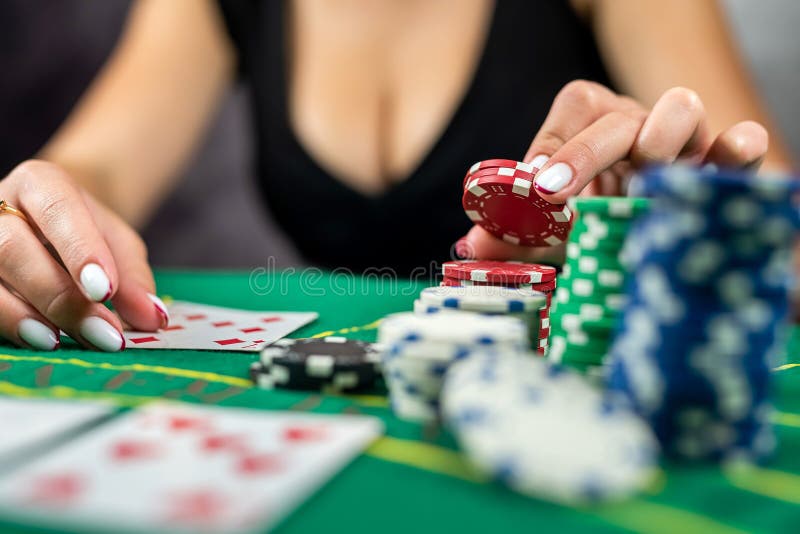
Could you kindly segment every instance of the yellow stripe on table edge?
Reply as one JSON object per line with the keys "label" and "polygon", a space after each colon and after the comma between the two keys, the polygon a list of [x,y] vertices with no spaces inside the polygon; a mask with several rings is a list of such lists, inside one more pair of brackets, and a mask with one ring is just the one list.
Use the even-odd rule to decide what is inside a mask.
{"label": "yellow stripe on table edge", "polygon": [[[91,362],[75,358],[66,359],[36,356],[20,356],[4,354],[0,354],[0,360],[13,361],[35,362],[51,364],[78,366],[84,368],[124,371],[146,372],[164,375],[181,377],[205,381],[211,383],[220,383],[238,387],[249,388],[255,387],[253,382],[247,379],[223,374],[162,366],[152,366],[141,364],[118,365],[103,362],[99,363]],[[337,395],[337,397],[345,398],[364,406],[377,407],[388,407],[389,403],[386,397],[378,395],[367,395],[355,394],[353,395]]]}
{"label": "yellow stripe on table edge", "polygon": [[651,534],[672,534],[676,532],[683,534],[743,534],[748,531],[741,530],[698,513],[653,502],[634,499],[620,504],[575,510],[598,518],[610,524],[636,532]]}
{"label": "yellow stripe on table edge", "polygon": [[4,381],[0,381],[0,395],[4,395],[22,398],[47,398],[68,399],[109,401],[121,407],[133,407],[163,399],[160,397],[131,395],[115,393],[80,390],[65,386],[54,386],[43,388],[29,388]]}
{"label": "yellow stripe on table edge", "polygon": [[800,476],[788,472],[769,469],[751,465],[733,465],[722,469],[727,481],[737,488],[756,494],[800,506]]}
{"label": "yellow stripe on table edge", "polygon": [[58,358],[38,356],[20,356],[5,354],[0,354],[0,360],[11,361],[37,362],[49,364],[71,365],[86,368],[123,371],[146,372],[202,380],[213,383],[219,383],[246,388],[253,387],[253,383],[248,379],[210,372],[163,366],[156,366],[140,364],[127,364],[121,365],[102,362],[96,363],[74,358]]}
{"label": "yellow stripe on table edge", "polygon": [[776,411],[772,417],[772,422],[779,425],[791,427],[796,427],[800,428],[800,414],[796,413],[784,412]]}
{"label": "yellow stripe on table edge", "polygon": [[351,333],[367,330],[373,330],[378,327],[382,320],[382,318],[367,324],[359,326],[346,327],[336,330],[330,330],[317,333],[309,336],[311,338],[318,338]]}
{"label": "yellow stripe on table edge", "polygon": [[[39,356],[22,356],[6,354],[0,354],[0,361],[10,361],[37,362],[49,364],[71,365],[86,368],[95,368],[109,370],[144,372],[202,380],[212,383],[220,383],[238,387],[248,388],[253,387],[253,383],[247,379],[233,376],[210,372],[163,366],[154,366],[142,364],[134,364],[120,365],[103,362],[97,363],[74,358],[58,358]],[[343,395],[342,397],[350,399],[362,405],[377,407],[388,407],[388,402],[385,397],[374,395]],[[794,427],[800,427],[800,413],[776,412],[773,417],[773,422],[778,425]],[[324,332],[314,337],[319,337],[343,332],[338,330],[337,332]],[[778,370],[791,366],[800,366],[800,364],[789,364],[775,369]],[[367,328],[380,322],[377,321],[368,325],[353,328]]]}
{"label": "yellow stripe on table edge", "polygon": [[379,439],[375,442],[364,452],[368,455],[390,462],[415,467],[423,470],[477,483],[484,483],[489,480],[470,466],[461,453],[428,443],[400,439],[386,436]]}

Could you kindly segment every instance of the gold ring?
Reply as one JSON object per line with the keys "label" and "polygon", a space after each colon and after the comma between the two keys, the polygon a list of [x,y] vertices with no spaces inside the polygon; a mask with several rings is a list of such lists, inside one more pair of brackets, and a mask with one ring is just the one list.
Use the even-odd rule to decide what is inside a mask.
{"label": "gold ring", "polygon": [[18,209],[10,205],[4,200],[0,200],[0,215],[7,213],[14,215],[20,218],[26,222],[28,221],[24,213]]}

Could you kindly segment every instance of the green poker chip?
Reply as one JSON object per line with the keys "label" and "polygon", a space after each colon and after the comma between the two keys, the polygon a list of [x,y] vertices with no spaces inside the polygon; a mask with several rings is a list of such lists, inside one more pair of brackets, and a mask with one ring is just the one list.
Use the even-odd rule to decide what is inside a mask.
{"label": "green poker chip", "polygon": [[620,243],[615,247],[597,247],[590,249],[582,249],[580,245],[576,242],[571,241],[567,243],[566,257],[568,261],[585,257],[592,257],[604,261],[614,261],[621,264],[620,253],[623,245]]}
{"label": "green poker chip", "polygon": [[604,294],[613,293],[622,293],[624,289],[626,278],[626,272],[615,269],[610,269],[603,267],[599,267],[595,273],[588,275],[573,271],[572,265],[567,265],[562,274],[562,282],[571,288],[570,294],[579,294],[584,295],[588,292],[597,291]]}
{"label": "green poker chip", "polygon": [[638,197],[576,197],[571,199],[568,204],[571,209],[578,212],[578,214],[591,213],[596,213],[601,215],[605,218],[622,219],[632,219],[648,211],[650,207],[650,199]]}
{"label": "green poker chip", "polygon": [[602,347],[595,349],[586,349],[570,344],[565,336],[558,334],[551,334],[547,356],[552,362],[565,364],[570,363],[592,364],[597,365],[602,364],[610,348],[609,346]]}
{"label": "green poker chip", "polygon": [[611,225],[601,223],[591,224],[582,220],[578,220],[573,225],[571,231],[583,235],[588,235],[606,241],[618,243],[624,242],[632,225],[627,224],[623,226]]}
{"label": "green poker chip", "polygon": [[571,366],[588,373],[604,369],[603,364],[612,343],[618,321],[627,301],[625,290],[627,271],[620,257],[626,238],[638,216],[648,211],[651,202],[644,198],[614,197],[579,197],[571,200],[569,204],[576,214],[566,248],[566,260],[558,281],[558,288],[553,297],[551,312],[551,333],[547,355],[552,361]]}
{"label": "green poker chip", "polygon": [[573,304],[571,305],[594,304],[604,307],[608,311],[616,313],[622,311],[627,301],[626,295],[621,292],[613,292],[595,291],[590,294],[585,294],[581,291],[586,288],[579,286],[577,294],[571,287],[563,287],[562,285],[553,300],[553,307],[550,315],[558,313],[562,305]]}
{"label": "green poker chip", "polygon": [[552,327],[549,344],[554,344],[558,338],[563,339],[566,347],[570,347],[582,352],[605,354],[608,350],[612,340],[612,335],[593,335],[588,332],[582,331],[566,331],[559,327]]}
{"label": "green poker chip", "polygon": [[578,330],[599,335],[609,334],[613,333],[617,325],[617,319],[610,317],[602,317],[598,319],[587,318],[577,314],[562,312],[560,315],[560,327],[566,331],[573,331]]}
{"label": "green poker chip", "polygon": [[579,303],[575,304],[567,303],[562,303],[554,307],[551,311],[551,318],[558,317],[560,322],[563,315],[576,315],[587,321],[592,321],[607,320],[616,321],[619,315],[619,313],[608,310],[601,304],[587,303]]}

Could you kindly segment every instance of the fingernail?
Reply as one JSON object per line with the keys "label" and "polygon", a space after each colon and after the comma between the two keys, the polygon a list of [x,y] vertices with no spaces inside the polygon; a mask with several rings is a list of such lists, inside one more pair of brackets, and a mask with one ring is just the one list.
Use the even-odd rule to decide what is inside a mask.
{"label": "fingernail", "polygon": [[116,352],[122,350],[125,346],[125,341],[121,334],[110,323],[99,317],[94,316],[84,319],[80,326],[80,332],[81,336],[94,346],[99,349],[106,352]]}
{"label": "fingernail", "polygon": [[461,238],[456,242],[455,247],[455,252],[457,256],[461,259],[470,259],[471,255],[471,247],[466,238]]}
{"label": "fingernail", "polygon": [[80,274],[80,280],[83,287],[86,292],[91,299],[96,302],[102,302],[108,299],[111,294],[111,285],[109,279],[103,269],[98,264],[90,263],[83,268]]}
{"label": "fingernail", "polygon": [[541,154],[531,159],[530,165],[537,170],[542,168],[546,164],[550,157],[543,154]]}
{"label": "fingernail", "polygon": [[52,329],[41,322],[30,318],[26,318],[21,320],[18,326],[18,336],[34,349],[52,351],[59,347],[60,343],[59,337]]}
{"label": "fingernail", "polygon": [[548,194],[557,193],[570,182],[573,176],[573,172],[570,166],[565,163],[556,163],[537,176],[535,184],[536,188]]}
{"label": "fingernail", "polygon": [[161,299],[155,295],[148,293],[147,297],[148,296],[153,303],[155,308],[162,318],[162,328],[168,326],[169,322],[169,314],[167,309],[165,305]]}

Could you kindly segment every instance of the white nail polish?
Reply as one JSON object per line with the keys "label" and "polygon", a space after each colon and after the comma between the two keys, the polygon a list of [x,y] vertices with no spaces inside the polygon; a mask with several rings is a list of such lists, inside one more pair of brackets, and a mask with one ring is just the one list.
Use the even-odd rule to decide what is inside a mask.
{"label": "white nail polish", "polygon": [[80,333],[83,338],[97,348],[107,352],[116,352],[124,349],[124,339],[117,330],[110,323],[99,317],[94,316],[84,319],[80,326]]}
{"label": "white nail polish", "polygon": [[154,305],[157,309],[165,318],[167,323],[169,323],[169,314],[166,306],[162,300],[154,294],[148,294],[148,296]]}
{"label": "white nail polish", "polygon": [[39,321],[29,318],[25,318],[20,321],[17,332],[19,337],[34,349],[50,351],[56,349],[59,345],[59,339],[55,332],[49,327]]}
{"label": "white nail polish", "polygon": [[83,287],[86,292],[91,299],[96,302],[101,302],[105,300],[110,296],[111,290],[111,284],[106,274],[100,266],[91,262],[83,268],[80,274],[80,280]]}
{"label": "white nail polish", "polygon": [[554,193],[558,192],[569,183],[573,176],[573,172],[570,166],[565,163],[556,163],[537,176],[536,181],[536,186],[540,189],[548,193]]}
{"label": "white nail polish", "polygon": [[540,169],[546,164],[550,157],[543,154],[539,154],[529,163],[533,168]]}

